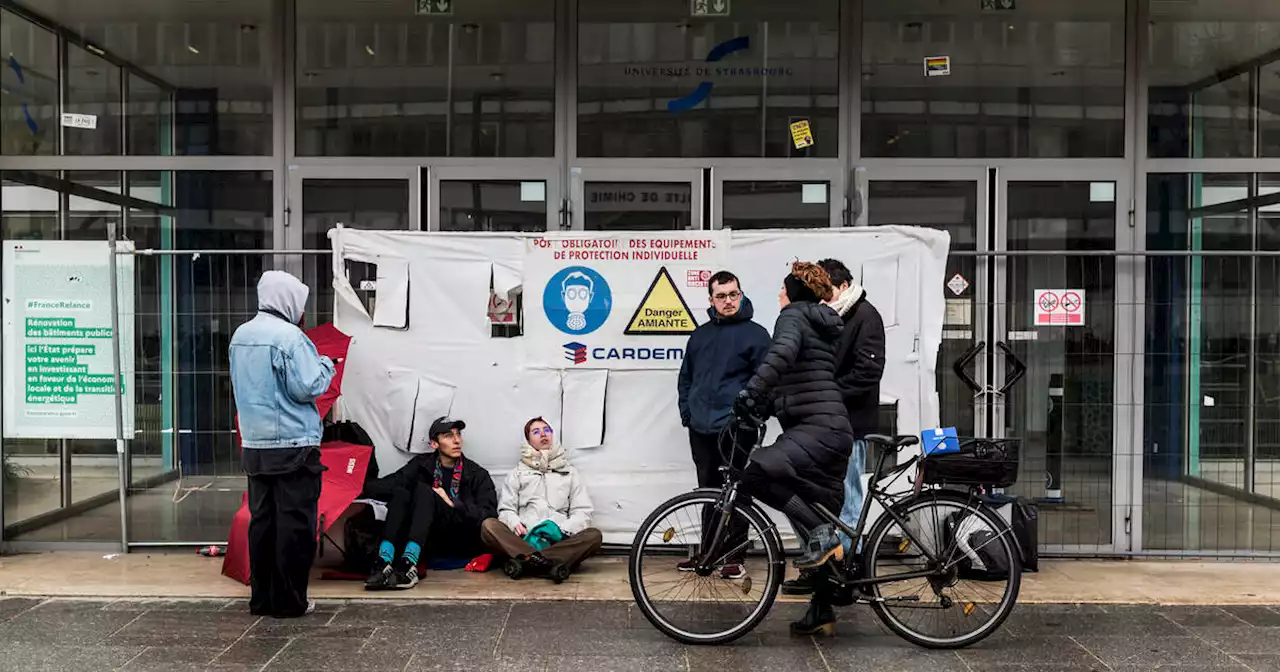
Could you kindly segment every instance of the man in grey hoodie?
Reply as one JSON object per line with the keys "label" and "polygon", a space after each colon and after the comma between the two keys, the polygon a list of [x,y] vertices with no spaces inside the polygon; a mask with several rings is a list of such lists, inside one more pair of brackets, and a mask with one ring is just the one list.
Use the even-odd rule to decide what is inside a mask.
{"label": "man in grey hoodie", "polygon": [[286,618],[301,616],[314,610],[314,603],[307,598],[308,577],[316,550],[318,504],[323,468],[318,448],[322,437],[322,424],[314,401],[327,390],[336,370],[332,361],[318,354],[314,345],[299,328],[310,289],[298,279],[283,271],[266,271],[258,283],[258,314],[234,332],[229,349],[231,376],[242,446],[242,465],[248,475],[248,495],[250,512],[249,547],[252,593],[249,607],[252,614]]}

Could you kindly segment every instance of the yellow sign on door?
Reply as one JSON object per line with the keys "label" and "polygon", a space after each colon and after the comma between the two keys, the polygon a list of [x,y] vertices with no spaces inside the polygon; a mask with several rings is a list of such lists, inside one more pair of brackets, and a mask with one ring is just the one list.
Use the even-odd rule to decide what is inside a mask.
{"label": "yellow sign on door", "polygon": [[814,144],[814,140],[809,121],[807,120],[800,120],[790,124],[790,128],[794,145],[798,149],[808,148]]}

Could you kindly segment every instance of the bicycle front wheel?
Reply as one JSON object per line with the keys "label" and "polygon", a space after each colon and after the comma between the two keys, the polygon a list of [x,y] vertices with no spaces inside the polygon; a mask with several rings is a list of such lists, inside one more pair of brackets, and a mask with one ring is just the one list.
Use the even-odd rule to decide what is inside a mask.
{"label": "bicycle front wheel", "polygon": [[[783,551],[776,529],[756,507],[736,505],[726,521],[715,508],[720,496],[720,490],[702,489],[677,496],[660,505],[640,526],[629,555],[629,577],[636,604],[645,617],[662,633],[685,644],[722,644],[735,640],[752,630],[767,614],[776,597],[785,572]],[[703,572],[695,571],[685,559],[698,556],[702,551],[704,518],[713,524],[726,524],[716,549],[711,549],[712,567]],[[745,575],[722,572],[720,566],[743,564]]]}
{"label": "bicycle front wheel", "polygon": [[[997,513],[971,495],[945,490],[926,490],[892,507],[896,517],[884,513],[868,535],[863,558],[866,578],[881,580],[867,587],[875,614],[896,634],[922,647],[952,649],[972,645],[993,633],[1008,616],[1016,602],[1021,576],[1021,553],[1009,527]],[[894,575],[922,573],[926,576],[893,580]]]}

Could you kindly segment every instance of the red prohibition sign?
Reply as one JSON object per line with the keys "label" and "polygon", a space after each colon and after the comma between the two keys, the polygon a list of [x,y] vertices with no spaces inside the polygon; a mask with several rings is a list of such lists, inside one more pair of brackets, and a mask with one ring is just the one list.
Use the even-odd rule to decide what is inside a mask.
{"label": "red prohibition sign", "polygon": [[1076,312],[1080,309],[1082,301],[1078,293],[1074,292],[1066,292],[1062,298],[1062,305],[1065,311],[1072,313]]}
{"label": "red prohibition sign", "polygon": [[1039,300],[1041,310],[1045,312],[1052,312],[1058,308],[1058,296],[1051,292],[1047,292],[1042,294]]}

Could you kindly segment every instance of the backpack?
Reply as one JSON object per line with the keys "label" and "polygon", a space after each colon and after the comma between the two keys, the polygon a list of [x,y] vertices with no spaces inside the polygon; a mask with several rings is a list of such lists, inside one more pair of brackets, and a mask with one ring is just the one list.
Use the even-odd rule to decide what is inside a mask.
{"label": "backpack", "polygon": [[979,581],[1003,581],[1008,579],[1011,574],[1007,556],[1000,552],[1003,547],[997,539],[998,532],[991,529],[977,517],[962,511],[957,511],[946,516],[943,521],[943,548],[950,549],[953,544],[959,549],[958,576],[963,579]]}

